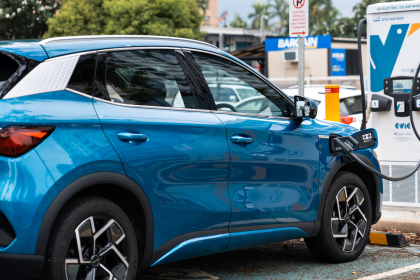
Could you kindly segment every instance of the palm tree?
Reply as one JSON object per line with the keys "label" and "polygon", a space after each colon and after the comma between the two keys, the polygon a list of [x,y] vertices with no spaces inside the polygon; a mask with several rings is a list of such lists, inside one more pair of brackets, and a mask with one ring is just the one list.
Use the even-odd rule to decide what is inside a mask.
{"label": "palm tree", "polygon": [[[269,8],[270,7],[269,3],[265,4],[264,4],[260,1],[252,5],[254,11],[248,15],[248,18],[252,20],[252,25],[251,23],[252,28],[257,29],[261,28],[260,27],[260,17],[263,15],[270,17]],[[268,20],[265,19],[265,29],[268,30],[270,29],[268,25]]]}
{"label": "palm tree", "polygon": [[289,24],[289,14],[288,7],[289,9],[289,4],[287,0],[274,0],[271,2],[270,0],[269,4],[271,8],[271,15],[274,19],[274,17],[278,17],[278,23],[276,23],[276,26],[279,33],[279,35],[286,35],[288,34]]}
{"label": "palm tree", "polygon": [[235,14],[234,20],[229,23],[231,24],[228,24],[232,27],[241,28],[246,28],[248,26],[247,22],[243,20],[241,16],[239,14]]}

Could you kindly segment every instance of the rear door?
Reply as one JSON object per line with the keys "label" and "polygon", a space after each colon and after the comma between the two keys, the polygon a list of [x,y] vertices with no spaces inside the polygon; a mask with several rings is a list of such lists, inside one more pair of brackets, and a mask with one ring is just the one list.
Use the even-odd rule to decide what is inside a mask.
{"label": "rear door", "polygon": [[230,104],[234,108],[222,108],[219,104],[217,110],[212,111],[227,126],[227,136],[231,153],[231,160],[229,182],[232,205],[231,231],[241,231],[243,226],[257,226],[253,228],[264,228],[268,225],[289,224],[311,230],[317,209],[318,175],[319,166],[318,133],[313,129],[312,120],[306,120],[300,123],[290,119],[290,102],[280,93],[262,79],[238,63],[222,56],[204,52],[191,50],[191,54],[208,84],[216,86],[221,88],[225,86],[241,86],[253,92],[248,98],[236,104]]}
{"label": "rear door", "polygon": [[[228,190],[229,152],[225,126],[207,107],[201,93],[196,91],[193,81],[187,80],[182,67],[186,67],[182,51],[175,49],[135,49],[104,52],[98,54],[97,67],[94,94],[94,105],[104,130],[119,155],[128,176],[139,184],[146,193],[152,206],[154,225],[154,250],[174,238],[190,232],[195,232],[186,239],[198,236],[226,233],[231,212]],[[207,253],[216,253],[227,244],[218,244]]]}

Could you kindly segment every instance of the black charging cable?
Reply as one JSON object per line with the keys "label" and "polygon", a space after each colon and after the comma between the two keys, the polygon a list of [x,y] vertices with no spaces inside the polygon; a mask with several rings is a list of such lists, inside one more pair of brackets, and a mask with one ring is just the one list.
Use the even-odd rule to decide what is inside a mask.
{"label": "black charging cable", "polygon": [[362,115],[363,117],[361,127],[360,129],[362,130],[366,129],[366,99],[364,83],[363,71],[362,56],[361,43],[362,29],[363,25],[366,25],[366,19],[362,19],[359,23],[358,28],[358,58],[359,66],[360,82],[361,86],[362,104]]}

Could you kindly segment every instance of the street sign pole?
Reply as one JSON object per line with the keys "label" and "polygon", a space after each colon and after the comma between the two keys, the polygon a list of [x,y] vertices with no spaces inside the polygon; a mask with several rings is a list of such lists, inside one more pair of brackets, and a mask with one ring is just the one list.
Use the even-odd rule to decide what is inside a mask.
{"label": "street sign pole", "polygon": [[305,38],[308,34],[309,16],[309,10],[308,8],[309,4],[309,0],[289,0],[289,37],[298,37],[298,43],[299,41],[298,50],[298,85],[299,95],[304,96],[304,74],[305,64],[304,60],[305,44]]}
{"label": "street sign pole", "polygon": [[304,72],[305,68],[304,57],[304,36],[299,36],[298,38],[299,42],[298,51],[298,94],[304,96]]}

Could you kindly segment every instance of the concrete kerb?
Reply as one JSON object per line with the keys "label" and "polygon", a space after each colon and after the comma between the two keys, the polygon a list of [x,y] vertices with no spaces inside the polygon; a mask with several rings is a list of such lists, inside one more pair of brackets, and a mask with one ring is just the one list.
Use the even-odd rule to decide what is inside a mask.
{"label": "concrete kerb", "polygon": [[379,231],[391,231],[395,229],[404,233],[415,233],[420,235],[420,208],[410,207],[402,207],[388,206],[384,206],[382,210],[382,216],[378,223],[372,226],[372,229]]}

